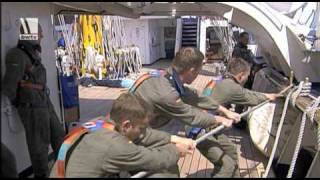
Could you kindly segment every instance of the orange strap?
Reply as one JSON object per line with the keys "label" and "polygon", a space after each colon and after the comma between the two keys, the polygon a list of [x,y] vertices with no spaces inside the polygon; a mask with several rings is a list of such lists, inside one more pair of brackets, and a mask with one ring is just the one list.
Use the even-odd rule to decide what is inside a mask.
{"label": "orange strap", "polygon": [[[69,151],[73,145],[75,143],[83,136],[88,133],[90,133],[89,129],[86,128],[82,126],[73,129],[69,134],[65,136],[64,141],[60,148],[57,160],[57,178],[65,178],[66,160],[67,154],[70,154]],[[110,122],[104,121],[102,127],[102,128],[110,130],[114,130],[115,126],[114,124]]]}
{"label": "orange strap", "polygon": [[205,88],[208,88],[213,89],[215,87],[216,83],[214,80],[210,80],[206,86]]}
{"label": "orange strap", "polygon": [[146,74],[141,75],[135,82],[129,90],[129,92],[134,92],[137,88],[137,87],[141,85],[143,81],[144,82],[146,79],[150,79],[148,78],[153,77],[148,73],[144,73]]}
{"label": "orange strap", "polygon": [[27,88],[41,91],[44,90],[44,86],[39,84],[30,83],[30,82],[21,81],[20,83],[20,87],[24,87]]}
{"label": "orange strap", "polygon": [[202,95],[207,96],[211,96],[214,86],[215,88],[216,82],[217,81],[211,80],[210,80],[205,87],[202,93]]}

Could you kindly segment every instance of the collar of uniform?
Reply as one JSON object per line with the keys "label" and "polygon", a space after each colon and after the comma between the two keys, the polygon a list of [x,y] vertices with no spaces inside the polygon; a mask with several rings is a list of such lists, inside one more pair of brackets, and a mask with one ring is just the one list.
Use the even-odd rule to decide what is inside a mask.
{"label": "collar of uniform", "polygon": [[240,84],[240,83],[232,74],[228,73],[224,76],[227,78],[231,79],[238,84]]}
{"label": "collar of uniform", "polygon": [[240,48],[247,49],[248,47],[248,46],[243,44],[240,42],[235,46],[238,46]]}
{"label": "collar of uniform", "polygon": [[167,72],[169,76],[168,75],[169,80],[174,82],[175,88],[178,92],[181,95],[179,96],[184,96],[185,94],[185,90],[183,84],[180,79],[178,74],[174,68],[173,67],[169,67],[171,68],[168,68]]}

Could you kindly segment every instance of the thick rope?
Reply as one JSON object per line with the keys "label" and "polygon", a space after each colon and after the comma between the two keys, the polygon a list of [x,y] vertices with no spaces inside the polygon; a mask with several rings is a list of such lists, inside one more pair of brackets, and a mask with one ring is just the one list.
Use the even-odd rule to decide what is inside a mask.
{"label": "thick rope", "polygon": [[309,82],[307,82],[301,81],[299,84],[298,89],[297,91],[293,93],[292,97],[292,101],[291,102],[293,107],[295,107],[297,98],[299,97],[297,96],[308,96],[310,94],[311,90],[311,85],[313,85]]}
{"label": "thick rope", "polygon": [[319,152],[320,150],[320,123],[319,121],[316,125],[314,119],[317,109],[318,110],[319,110],[320,98],[320,96],[318,96],[314,101],[313,105],[311,106],[309,111],[307,111],[307,115],[309,115],[310,119],[313,124],[317,126],[317,148]]}
{"label": "thick rope", "polygon": [[305,111],[303,114],[300,128],[297,142],[294,153],[292,159],[287,176],[287,178],[291,178],[295,167],[296,162],[299,152],[301,146],[302,140],[304,133],[307,116]]}
{"label": "thick rope", "polygon": [[296,104],[296,101],[298,97],[302,90],[303,86],[303,81],[301,81],[298,86],[298,88],[292,95],[292,99],[291,103],[294,108]]}
{"label": "thick rope", "polygon": [[[301,124],[300,128],[297,142],[292,160],[290,166],[287,176],[287,178],[291,178],[293,174],[293,173],[296,163],[297,158],[300,150],[303,137],[304,133],[307,116],[307,115],[310,111],[311,113],[310,119],[312,123],[314,120],[315,113],[320,102],[320,97],[318,97],[312,104],[312,105],[308,107],[306,111],[304,111],[302,118]],[[318,138],[318,150],[319,148],[319,137]],[[319,132],[318,131],[318,136],[319,136]]]}
{"label": "thick rope", "polygon": [[310,107],[307,112],[307,113],[309,116],[312,123],[314,123],[314,119],[316,112],[319,108],[318,105],[319,107],[320,101],[320,96],[318,97],[313,101],[313,105],[311,106]]}
{"label": "thick rope", "polygon": [[319,152],[320,150],[320,124],[318,124],[318,126],[317,133],[318,131],[317,135],[318,149]]}
{"label": "thick rope", "polygon": [[265,173],[264,172],[263,178],[266,178],[268,175],[274,158],[277,147],[279,140],[282,128],[287,111],[289,103],[289,101],[293,93],[295,92],[296,88],[293,88],[289,93],[286,98],[283,109],[282,114],[279,125],[277,130],[276,137],[272,150],[267,166]]}

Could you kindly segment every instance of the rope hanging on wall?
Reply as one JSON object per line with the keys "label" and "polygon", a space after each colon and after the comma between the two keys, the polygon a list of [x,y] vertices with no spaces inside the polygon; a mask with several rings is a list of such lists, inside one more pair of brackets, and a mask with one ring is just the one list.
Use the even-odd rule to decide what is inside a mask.
{"label": "rope hanging on wall", "polygon": [[129,47],[124,47],[124,41],[126,37],[124,31],[124,25],[123,21],[120,17],[116,16],[103,16],[103,26],[104,28],[103,35],[105,50],[105,55],[109,62],[109,71],[110,69],[109,78],[112,79],[120,79],[124,77],[129,74],[138,74],[142,67],[141,57],[140,55],[139,48],[135,46]]}
{"label": "rope hanging on wall", "polygon": [[[233,48],[235,44],[235,40],[234,42],[232,31],[233,33],[231,26],[227,21],[222,18],[218,16],[214,16],[216,17],[210,17],[211,24],[213,27],[213,29],[217,35],[218,38],[222,46],[223,54],[226,55],[226,58],[227,62],[230,58],[231,60]],[[228,26],[225,26],[221,23],[226,21],[227,25]]]}

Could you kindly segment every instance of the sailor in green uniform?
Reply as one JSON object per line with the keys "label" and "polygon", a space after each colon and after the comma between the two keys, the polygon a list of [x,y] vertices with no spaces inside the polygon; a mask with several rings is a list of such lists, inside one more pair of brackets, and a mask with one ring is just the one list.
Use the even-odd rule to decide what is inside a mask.
{"label": "sailor in green uniform", "polygon": [[[236,110],[243,109],[244,106],[254,106],[268,99],[272,101],[276,100],[277,94],[269,93],[264,93],[253,91],[243,87],[247,80],[250,74],[251,70],[250,64],[246,61],[241,58],[232,58],[228,65],[228,72],[225,77],[221,82],[216,84],[212,89],[211,97],[215,100],[227,107],[228,107],[232,104],[236,104]],[[246,124],[246,120],[242,120],[242,121],[235,126],[235,127],[243,129],[247,128]]]}
{"label": "sailor in green uniform", "polygon": [[[151,127],[174,133],[178,133],[167,129],[176,121],[176,120],[185,124],[195,126],[207,128],[221,123],[227,127],[231,127],[234,122],[238,122],[240,118],[239,114],[231,112],[209,97],[202,96],[197,94],[196,90],[189,88],[183,84],[191,84],[197,77],[202,67],[203,55],[197,48],[186,47],[188,48],[182,48],[176,55],[171,66],[164,77],[152,77],[145,80],[139,84],[131,91],[138,96],[147,102],[150,106],[154,107],[154,115],[150,123]],[[214,164],[214,170],[213,175],[217,177],[238,177],[238,162],[231,157],[223,151],[232,151],[234,155],[237,153],[235,145],[227,139],[227,143],[222,145],[217,142],[218,141],[213,135],[196,146],[205,157]],[[221,116],[215,116],[203,110],[210,110],[222,112],[229,118],[225,118]]]}
{"label": "sailor in green uniform", "polygon": [[[115,125],[113,129],[100,129],[94,132],[85,135],[76,146],[72,152],[67,163],[65,177],[122,177],[130,172],[146,171],[151,172],[151,177],[179,177],[179,172],[172,172],[171,168],[177,165],[178,159],[193,151],[194,147],[190,147],[182,143],[171,144],[171,135],[161,131],[151,129],[148,124],[151,111],[146,103],[131,93],[124,93],[117,98],[114,102],[110,113],[110,117]],[[145,140],[144,144],[148,144],[148,148],[136,145],[135,142],[139,137]],[[57,177],[57,162],[51,172],[51,177]],[[194,141],[184,138],[180,138],[179,141]]]}
{"label": "sailor in green uniform", "polygon": [[[6,56],[6,70],[3,83],[3,93],[9,98],[11,102],[17,109],[25,129],[27,143],[31,161],[35,177],[47,177],[49,172],[48,167],[48,161],[49,145],[51,144],[56,157],[65,134],[63,126],[60,122],[49,97],[49,90],[46,85],[47,81],[46,70],[43,64],[42,64],[40,55],[41,51],[40,41],[43,38],[41,26],[37,24],[38,26],[38,40],[19,40],[17,46],[9,50]],[[26,24],[20,27],[20,32],[22,33],[28,31],[25,29]],[[28,27],[31,25],[26,21]]]}
{"label": "sailor in green uniform", "polygon": [[240,58],[232,58],[228,65],[226,78],[219,83],[218,83],[213,87],[211,96],[212,98],[225,106],[229,106],[230,104],[243,105],[253,106],[258,104],[268,99],[272,101],[277,98],[277,94],[269,93],[263,93],[250,90],[243,87],[243,85],[247,80],[250,73],[250,65],[244,60]]}

